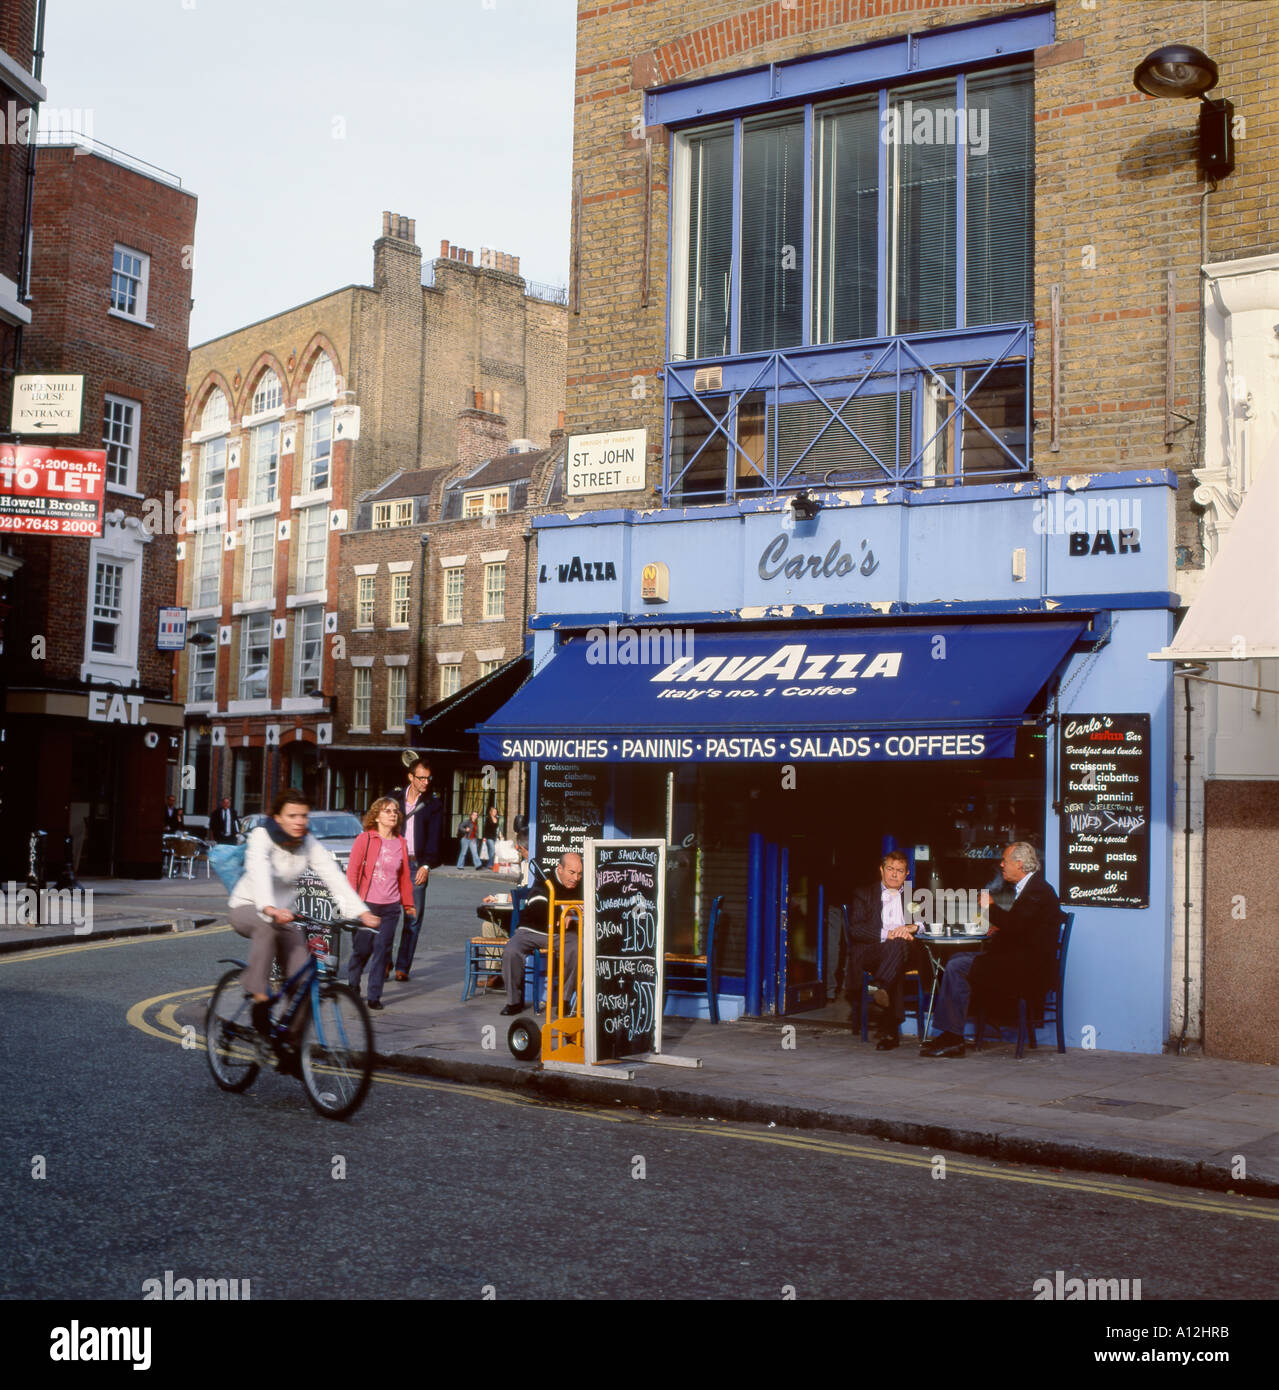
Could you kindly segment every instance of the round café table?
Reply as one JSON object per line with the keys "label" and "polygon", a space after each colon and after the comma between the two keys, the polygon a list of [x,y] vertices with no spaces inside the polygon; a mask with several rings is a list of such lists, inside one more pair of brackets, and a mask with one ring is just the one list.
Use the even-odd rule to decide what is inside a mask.
{"label": "round caf\u00e9 table", "polygon": [[945,934],[936,935],[920,930],[912,939],[928,959],[932,976],[928,1000],[927,1015],[924,1021],[920,1041],[926,1040],[930,1030],[938,984],[947,960],[957,954],[979,951],[988,939],[986,931],[979,935],[966,933],[962,927],[947,927]]}

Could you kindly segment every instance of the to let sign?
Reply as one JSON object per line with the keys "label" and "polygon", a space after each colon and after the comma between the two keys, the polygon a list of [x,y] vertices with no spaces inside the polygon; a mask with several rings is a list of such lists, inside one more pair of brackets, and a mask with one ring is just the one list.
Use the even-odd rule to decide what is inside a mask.
{"label": "to let sign", "polygon": [[84,375],[17,375],[14,380],[10,431],[15,434],[78,435],[81,431],[81,421]]}
{"label": "to let sign", "polygon": [[16,532],[60,536],[96,537],[102,534],[101,511],[106,458],[105,450],[81,449],[59,449],[53,446],[24,446],[0,445],[0,532]]}

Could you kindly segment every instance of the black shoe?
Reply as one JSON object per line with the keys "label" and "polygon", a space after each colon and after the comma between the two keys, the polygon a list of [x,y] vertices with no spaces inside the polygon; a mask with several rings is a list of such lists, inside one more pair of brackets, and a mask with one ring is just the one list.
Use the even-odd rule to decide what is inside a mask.
{"label": "black shoe", "polygon": [[895,1049],[900,1046],[900,1040],[897,1036],[891,1035],[884,1035],[879,1038],[876,1043],[876,1050],[881,1051],[886,1051]]}
{"label": "black shoe", "polygon": [[291,1052],[282,1052],[278,1055],[277,1068],[278,1074],[285,1076],[296,1077],[301,1077],[300,1060],[297,1053]]}
{"label": "black shoe", "polygon": [[525,1011],[525,1005],[522,1003],[517,1005],[509,1004],[505,1006],[500,1012],[500,1016],[511,1016],[519,1014]]}
{"label": "black shoe", "polygon": [[943,1032],[937,1037],[927,1041],[920,1047],[920,1055],[930,1057],[963,1057],[965,1053],[965,1046],[962,1036],[951,1032]]}
{"label": "black shoe", "polygon": [[382,1010],[384,1006],[379,998],[378,1000],[367,1000],[367,1007],[371,1010]]}
{"label": "black shoe", "polygon": [[253,1001],[251,1007],[251,1023],[256,1032],[265,1037],[270,1035],[270,1001]]}

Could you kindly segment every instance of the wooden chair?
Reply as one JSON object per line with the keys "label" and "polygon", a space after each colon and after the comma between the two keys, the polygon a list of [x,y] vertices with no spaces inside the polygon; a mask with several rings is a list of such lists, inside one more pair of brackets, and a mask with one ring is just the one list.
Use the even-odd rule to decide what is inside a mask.
{"label": "wooden chair", "polygon": [[706,993],[711,1023],[718,1024],[719,1020],[717,997],[718,968],[716,950],[716,939],[724,898],[720,894],[712,900],[706,933],[706,953],[701,955],[666,953],[664,957],[664,982],[667,995],[674,986],[676,993]]}

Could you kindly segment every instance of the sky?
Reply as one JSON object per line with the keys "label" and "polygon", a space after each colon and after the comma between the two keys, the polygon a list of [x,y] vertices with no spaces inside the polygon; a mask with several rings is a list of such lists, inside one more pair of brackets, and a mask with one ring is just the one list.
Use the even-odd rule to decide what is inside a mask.
{"label": "sky", "polygon": [[48,0],[44,74],[49,108],[82,111],[85,134],[177,175],[198,200],[190,343],[195,345],[344,285],[372,281],[372,243],[380,234],[383,209],[416,218],[416,240],[430,259],[443,238],[478,253],[482,245],[520,256],[524,278],[559,285],[567,282],[576,5],[572,0]]}

